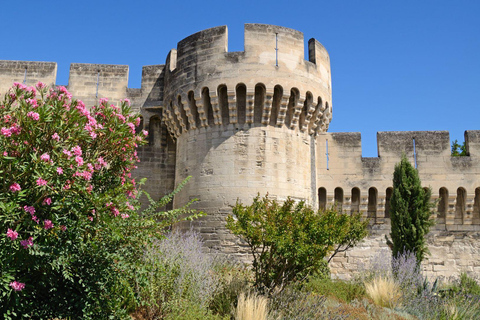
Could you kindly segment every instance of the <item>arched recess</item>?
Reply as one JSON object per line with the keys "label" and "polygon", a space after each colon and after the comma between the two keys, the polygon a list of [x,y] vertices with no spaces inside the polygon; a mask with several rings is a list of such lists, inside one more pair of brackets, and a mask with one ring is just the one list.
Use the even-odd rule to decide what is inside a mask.
{"label": "arched recess", "polygon": [[196,128],[199,128],[201,125],[197,107],[195,102],[194,93],[193,91],[189,91],[188,94],[188,102],[191,112]]}
{"label": "arched recess", "polygon": [[212,106],[209,93],[209,89],[206,87],[202,89],[202,97],[204,109],[206,110],[207,115],[208,126],[210,127],[214,126],[214,115]]}
{"label": "arched recess", "polygon": [[276,126],[277,121],[280,108],[280,104],[283,96],[283,89],[280,85],[276,85],[274,88],[274,93],[273,97],[271,114],[270,119],[270,125],[272,126]]}
{"label": "arched recess", "polygon": [[161,147],[162,141],[162,124],[161,120],[159,116],[153,116],[150,118],[149,125],[149,133],[148,137],[149,141],[149,145],[156,147]]}
{"label": "arched recess", "polygon": [[246,121],[246,87],[243,83],[236,85],[236,94],[237,114],[237,121],[239,125],[244,125]]}
{"label": "arched recess", "polygon": [[323,210],[322,211],[326,209],[327,199],[327,193],[325,188],[324,187],[320,187],[318,190],[319,209],[319,210]]}
{"label": "arched recess", "polygon": [[220,85],[217,92],[218,96],[219,106],[222,118],[222,123],[223,125],[227,125],[230,123],[229,118],[229,117],[228,94],[226,85]]}
{"label": "arched recess", "polygon": [[305,120],[309,110],[313,102],[313,95],[310,93],[312,92],[307,92],[303,107],[299,119],[299,129],[301,129],[303,128],[305,124]]}
{"label": "arched recess", "polygon": [[475,224],[480,224],[480,187],[477,187],[475,190],[475,195],[474,202],[473,213],[472,222]]}
{"label": "arched recess", "polygon": [[[178,95],[177,100],[177,105],[179,109],[181,118],[185,126],[185,130],[188,131],[190,128],[190,124],[188,120],[184,106],[180,95]],[[182,128],[182,133],[183,131],[183,126]]]}
{"label": "arched recess", "polygon": [[463,224],[463,218],[465,213],[466,197],[466,191],[464,188],[460,187],[457,190],[457,195],[455,213],[455,224]]}
{"label": "arched recess", "polygon": [[299,93],[298,89],[294,88],[292,88],[290,92],[290,95],[287,110],[285,121],[285,125],[289,128],[290,128],[295,112],[295,108],[297,104],[299,97]]}
{"label": "arched recess", "polygon": [[254,123],[261,124],[263,112],[263,109],[265,101],[265,96],[266,90],[264,85],[260,83],[255,86],[254,111]]}
{"label": "arched recess", "polygon": [[343,210],[343,202],[344,196],[343,189],[339,187],[336,187],[334,191],[334,199],[338,212],[342,212]]}
{"label": "arched recess", "polygon": [[376,188],[372,187],[368,189],[368,215],[367,213],[368,218],[370,218],[375,219],[377,214],[377,199],[378,193]]}
{"label": "arched recess", "polygon": [[135,133],[138,134],[144,129],[144,121],[143,116],[140,115],[139,118],[140,118],[140,122],[138,126],[135,127]]}
{"label": "arched recess", "polygon": [[391,205],[391,198],[393,193],[393,189],[394,188],[390,187],[386,189],[385,207],[385,218],[389,218],[391,217],[390,213]]}
{"label": "arched recess", "polygon": [[353,187],[351,191],[351,213],[358,213],[360,210],[360,195],[361,197],[360,189],[356,187]]}
{"label": "arched recess", "polygon": [[449,198],[448,190],[444,187],[443,187],[439,189],[439,201],[437,207],[437,217],[438,223],[443,224],[445,224],[448,208],[448,196]]}

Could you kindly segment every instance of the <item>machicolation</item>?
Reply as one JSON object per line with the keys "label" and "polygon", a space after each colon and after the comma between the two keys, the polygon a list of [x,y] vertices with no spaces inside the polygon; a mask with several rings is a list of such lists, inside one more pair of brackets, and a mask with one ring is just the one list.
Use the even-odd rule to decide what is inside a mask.
{"label": "machicolation", "polygon": [[[245,49],[241,52],[228,52],[227,26],[200,31],[182,40],[167,56],[165,64],[143,67],[141,89],[128,88],[128,66],[71,63],[68,90],[87,105],[93,105],[101,98],[107,98],[114,103],[126,97],[131,100],[134,111],[142,114],[143,127],[150,131],[150,144],[137,150],[142,161],[136,175],[148,178],[147,190],[156,198],[172,190],[174,186],[188,176],[193,176],[182,192],[175,197],[174,206],[180,205],[193,198],[201,199],[195,207],[209,213],[206,217],[191,224],[201,233],[210,248],[242,259],[247,256],[241,243],[224,228],[225,218],[237,200],[248,204],[257,193],[266,194],[281,200],[289,196],[305,200],[313,206],[323,208],[335,203],[346,212],[362,212],[371,222],[369,238],[356,248],[333,260],[332,271],[338,277],[348,277],[372,256],[383,250],[389,250],[383,238],[389,231],[389,215],[393,168],[404,153],[417,168],[423,185],[432,187],[433,200],[437,201],[436,215],[437,224],[428,237],[432,254],[423,266],[427,274],[448,276],[463,271],[480,274],[480,131],[465,131],[467,156],[451,157],[449,133],[445,131],[415,132],[381,132],[377,133],[378,157],[363,158],[360,133],[327,133],[332,116],[332,102],[330,60],[326,49],[315,39],[308,40],[308,60],[304,56],[305,44],[302,32],[277,26],[257,24],[245,24]],[[16,81],[32,85],[38,81],[55,86],[57,65],[51,62],[0,61],[0,92],[4,93]]]}

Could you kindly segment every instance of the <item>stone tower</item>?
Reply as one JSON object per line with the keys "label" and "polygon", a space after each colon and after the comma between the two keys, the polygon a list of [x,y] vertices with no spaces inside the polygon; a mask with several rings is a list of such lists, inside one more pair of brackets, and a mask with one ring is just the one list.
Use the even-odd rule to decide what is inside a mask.
{"label": "stone tower", "polygon": [[269,193],[272,198],[284,199],[288,196],[306,200],[311,204],[316,204],[315,151],[315,137],[317,133],[326,131],[332,116],[331,101],[331,80],[329,56],[324,47],[313,38],[308,43],[308,61],[304,57],[304,40],[302,32],[277,26],[256,24],[245,24],[245,50],[241,52],[228,52],[227,30],[225,26],[205,30],[192,35],[179,42],[176,50],[171,50],[167,58],[164,78],[163,121],[176,142],[176,152],[175,179],[177,184],[189,175],[193,177],[175,200],[175,206],[180,206],[193,197],[200,200],[196,207],[208,213],[207,217],[196,223],[196,228],[205,236],[210,247],[222,249],[231,246],[224,234],[225,217],[237,200],[249,204],[255,195]]}

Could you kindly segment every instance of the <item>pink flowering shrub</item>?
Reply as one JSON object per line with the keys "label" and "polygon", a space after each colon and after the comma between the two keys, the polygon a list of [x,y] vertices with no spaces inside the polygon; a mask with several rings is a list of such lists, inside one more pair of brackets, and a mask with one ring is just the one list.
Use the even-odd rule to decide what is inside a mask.
{"label": "pink flowering shrub", "polygon": [[139,116],[132,114],[128,104],[124,103],[120,106],[109,105],[106,99],[100,105],[89,109],[79,100],[74,100],[64,87],[49,89],[39,82],[35,88],[16,83],[0,102],[0,227],[0,314],[5,315],[12,310],[28,318],[108,318],[113,315],[119,316],[122,304],[128,299],[116,293],[130,279],[135,265],[140,264],[143,248],[156,229],[153,214],[148,221],[138,215],[138,189],[132,174],[138,161],[136,147],[145,143],[145,133],[136,134],[132,125]]}

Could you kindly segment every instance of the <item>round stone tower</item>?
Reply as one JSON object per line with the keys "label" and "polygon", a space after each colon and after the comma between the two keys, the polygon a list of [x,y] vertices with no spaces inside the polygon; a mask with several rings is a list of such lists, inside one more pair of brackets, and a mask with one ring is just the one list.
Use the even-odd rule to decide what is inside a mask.
{"label": "round stone tower", "polygon": [[236,241],[224,227],[226,217],[237,200],[248,205],[258,193],[282,200],[288,197],[305,200],[312,205],[316,206],[315,149],[315,133],[326,131],[332,118],[330,61],[327,51],[317,40],[311,38],[308,43],[308,61],[304,57],[305,51],[303,33],[279,26],[256,24],[245,24],[244,52],[228,52],[227,27],[223,26],[202,31],[192,35],[179,42],[176,50],[171,50],[167,58],[164,78],[163,121],[176,142],[175,180],[177,184],[189,175],[193,178],[175,198],[174,207],[181,206],[194,197],[200,200],[194,207],[205,212],[207,216],[193,223],[193,227],[203,235],[209,247],[228,253],[243,253]]}

